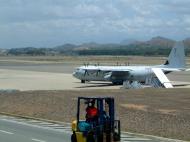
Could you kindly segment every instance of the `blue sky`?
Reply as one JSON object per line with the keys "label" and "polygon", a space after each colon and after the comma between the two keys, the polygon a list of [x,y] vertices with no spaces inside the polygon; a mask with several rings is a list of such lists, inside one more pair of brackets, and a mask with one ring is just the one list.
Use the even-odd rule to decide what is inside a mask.
{"label": "blue sky", "polygon": [[190,37],[190,0],[0,0],[0,48],[9,48],[30,46],[41,47],[50,47],[66,43],[73,43],[78,44],[86,42],[112,43],[119,42],[125,39],[132,39],[145,40],[155,36],[162,36],[178,40]]}

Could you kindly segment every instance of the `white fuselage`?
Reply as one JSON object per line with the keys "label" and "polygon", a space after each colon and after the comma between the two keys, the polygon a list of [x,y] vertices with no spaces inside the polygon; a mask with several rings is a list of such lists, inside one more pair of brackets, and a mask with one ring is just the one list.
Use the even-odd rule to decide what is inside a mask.
{"label": "white fuselage", "polygon": [[[148,76],[153,75],[152,69],[151,71],[152,66],[81,66],[74,71],[73,76],[81,80],[90,81],[109,81],[114,82],[128,80],[130,81],[137,80],[141,82],[145,82],[147,77]],[[113,71],[120,71],[121,73],[115,78],[109,74]],[[153,66],[156,67],[158,66]],[[122,77],[119,77],[120,76]]]}

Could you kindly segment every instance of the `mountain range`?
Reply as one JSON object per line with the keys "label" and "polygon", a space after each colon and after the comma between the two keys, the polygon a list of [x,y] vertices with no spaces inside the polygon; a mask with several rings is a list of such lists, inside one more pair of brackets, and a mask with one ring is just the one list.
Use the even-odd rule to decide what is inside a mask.
{"label": "mountain range", "polygon": [[[113,55],[117,54],[122,55],[148,55],[157,55],[155,52],[158,52],[158,55],[161,54],[161,55],[166,54],[170,51],[170,48],[174,45],[175,41],[171,39],[159,36],[155,37],[151,39],[146,41],[140,41],[133,39],[126,39],[122,41],[120,42],[122,43],[113,43],[101,44],[93,42],[80,44],[81,45],[69,44],[65,44],[54,47],[48,48],[40,48],[30,47],[20,48],[4,49],[0,51],[0,55],[52,55],[105,55]],[[183,40],[184,43],[188,53],[190,52],[190,38],[187,38]]]}

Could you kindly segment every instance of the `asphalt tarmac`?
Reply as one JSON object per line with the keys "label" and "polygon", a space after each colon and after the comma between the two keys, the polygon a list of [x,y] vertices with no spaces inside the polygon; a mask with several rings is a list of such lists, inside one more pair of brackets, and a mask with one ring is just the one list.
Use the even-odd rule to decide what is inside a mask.
{"label": "asphalt tarmac", "polygon": [[[48,64],[20,63],[0,63],[0,90],[14,89],[23,91],[28,90],[70,90],[91,89],[119,89],[123,86],[113,86],[112,83],[108,82],[88,82],[84,84],[81,84],[80,81],[72,76],[72,72],[74,71],[77,66],[63,63],[59,64]],[[177,72],[166,75],[168,76],[168,77],[176,87],[181,88],[190,88],[190,72]]]}
{"label": "asphalt tarmac", "polygon": [[60,132],[53,129],[49,129],[41,127],[36,127],[32,125],[27,125],[20,123],[22,122],[13,121],[6,119],[0,119],[0,141],[3,142],[70,142],[70,135],[66,133]]}
{"label": "asphalt tarmac", "polygon": [[[30,119],[19,118],[1,115],[0,116],[0,141],[3,142],[71,142],[70,138],[72,133],[71,130],[70,126],[67,125],[69,124],[59,124],[48,122],[38,120]],[[121,138],[121,142],[174,142],[172,141],[179,142],[183,142],[183,141],[164,138],[151,136],[141,135],[130,133],[123,133],[122,131]]]}

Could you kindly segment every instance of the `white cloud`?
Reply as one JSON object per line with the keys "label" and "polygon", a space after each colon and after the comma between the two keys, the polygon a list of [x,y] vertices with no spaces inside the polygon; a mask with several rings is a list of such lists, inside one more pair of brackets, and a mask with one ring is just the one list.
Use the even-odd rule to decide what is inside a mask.
{"label": "white cloud", "polygon": [[[190,12],[189,8],[190,2],[189,0],[120,0],[73,0],[75,1],[67,0],[8,0],[0,0],[0,37],[4,37],[4,42],[0,41],[0,47],[5,46],[9,47],[10,43],[8,37],[11,35],[18,35],[27,41],[29,40],[24,34],[31,33],[30,40],[34,42],[35,42],[36,38],[51,38],[51,35],[65,39],[65,43],[67,38],[69,42],[84,42],[87,40],[101,41],[99,37],[107,37],[105,43],[113,40],[118,41],[123,38],[132,36],[134,39],[135,37],[143,39],[145,36],[150,37],[157,35],[166,36],[178,39],[189,35],[190,19]],[[19,42],[12,38],[12,45],[21,46],[23,44]],[[55,44],[62,41],[55,40]]]}

